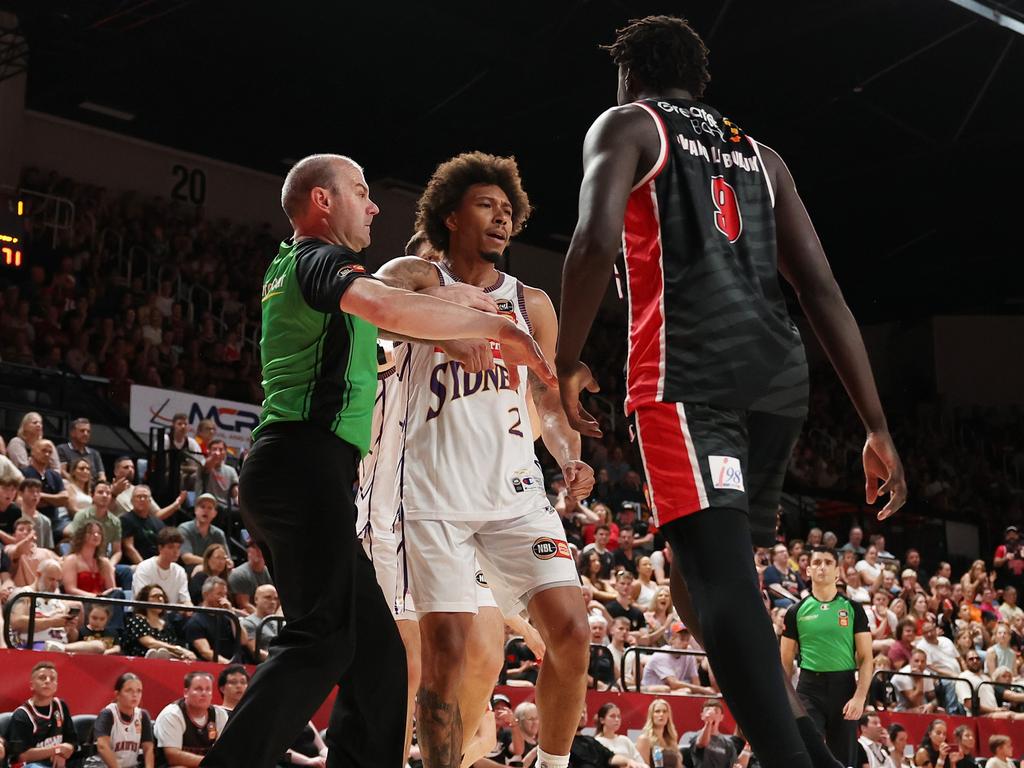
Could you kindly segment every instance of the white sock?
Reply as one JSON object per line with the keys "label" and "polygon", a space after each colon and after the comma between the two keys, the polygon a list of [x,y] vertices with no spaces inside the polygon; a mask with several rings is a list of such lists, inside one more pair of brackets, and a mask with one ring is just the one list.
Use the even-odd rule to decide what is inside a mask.
{"label": "white sock", "polygon": [[537,754],[537,768],[568,768],[569,762],[569,755],[550,755],[538,747]]}

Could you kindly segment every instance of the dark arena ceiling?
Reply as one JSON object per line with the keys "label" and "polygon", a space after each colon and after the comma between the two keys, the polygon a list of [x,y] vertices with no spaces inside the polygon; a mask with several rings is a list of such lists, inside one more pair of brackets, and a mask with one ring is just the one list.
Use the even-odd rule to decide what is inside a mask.
{"label": "dark arena ceiling", "polygon": [[[1022,313],[1024,301],[1021,236],[1024,119],[1024,41],[1018,32],[947,0],[737,0],[653,3],[606,0],[502,3],[185,0],[30,0],[0,4],[16,13],[29,46],[28,107],[282,175],[291,160],[315,151],[342,151],[364,163],[369,179],[392,177],[422,186],[435,164],[460,151],[476,149],[517,155],[536,211],[524,239],[563,251],[574,226],[582,137],[594,118],[615,101],[615,70],[598,44],[610,42],[617,25],[651,12],[685,15],[711,47],[712,82],[704,99],[786,157],[840,279],[861,319],[906,318],[941,312]],[[128,121],[83,110],[85,100],[127,113]],[[1024,18],[1013,3],[984,2],[1014,20]]]}

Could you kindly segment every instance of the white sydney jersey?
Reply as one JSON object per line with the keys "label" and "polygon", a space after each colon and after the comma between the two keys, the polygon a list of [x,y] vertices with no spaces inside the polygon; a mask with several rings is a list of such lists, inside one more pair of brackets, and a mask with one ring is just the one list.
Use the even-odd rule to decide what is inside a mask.
{"label": "white sydney jersey", "polygon": [[111,747],[119,766],[126,768],[130,766],[133,768],[139,764],[139,755],[141,751],[141,740],[143,728],[142,709],[136,708],[130,722],[126,724],[122,720],[116,703],[110,703],[106,708],[111,712],[113,719],[110,736],[111,742]]}
{"label": "white sydney jersey", "polygon": [[[513,390],[498,342],[492,342],[495,369],[478,373],[468,373],[439,348],[425,344],[400,344],[396,349],[396,365],[407,396],[404,460],[400,475],[403,511],[406,519],[487,521],[512,518],[549,506],[540,469],[534,451],[534,438],[526,401],[527,367],[519,366],[520,386]],[[499,312],[515,321],[520,328],[532,333],[522,285],[515,278],[499,272],[499,280],[487,291],[498,304]],[[436,265],[442,285],[460,282],[441,265]]]}
{"label": "white sydney jersey", "polygon": [[402,428],[406,405],[402,384],[396,374],[395,364],[390,342],[381,342],[378,352],[379,369],[376,401],[374,407],[370,449],[359,465],[359,488],[356,500],[357,513],[356,534],[361,538],[369,532],[374,539],[395,538],[400,499],[399,475],[401,471]]}

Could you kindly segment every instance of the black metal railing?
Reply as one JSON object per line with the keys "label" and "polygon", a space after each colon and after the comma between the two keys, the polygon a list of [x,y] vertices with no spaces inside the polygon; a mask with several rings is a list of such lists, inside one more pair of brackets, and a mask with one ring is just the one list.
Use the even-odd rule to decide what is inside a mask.
{"label": "black metal railing", "polygon": [[270,623],[275,623],[279,624],[278,631],[286,622],[285,616],[280,615],[269,615],[262,619],[256,629],[256,635],[254,643],[254,660],[257,664],[261,662],[260,653],[262,649],[262,635],[264,627]]}
{"label": "black metal railing", "polygon": [[[920,678],[935,681],[948,681],[954,684],[954,695],[960,703],[960,698],[956,691],[956,684],[961,683],[967,685],[970,690],[972,705],[971,709],[976,710],[978,690],[967,678],[956,677],[926,673],[907,672],[896,670],[875,670],[871,680],[878,679],[891,681],[893,677],[899,676],[911,678]],[[896,696],[899,705],[899,694],[897,690]]]}
{"label": "black metal railing", "polygon": [[[158,609],[174,613],[203,613],[226,616],[231,620],[233,635],[233,656],[237,656],[241,643],[241,624],[235,612],[226,609],[153,602],[149,602],[103,597],[87,597],[30,591],[15,594],[6,603],[3,610],[5,629],[5,637],[9,648],[18,648],[19,646],[11,621],[11,616],[14,605],[20,600],[29,600],[30,602],[25,632],[26,644],[23,648],[32,648],[35,633],[36,611],[36,602],[41,599],[88,604],[97,604],[145,610]],[[220,639],[218,622],[214,639],[218,648]]]}

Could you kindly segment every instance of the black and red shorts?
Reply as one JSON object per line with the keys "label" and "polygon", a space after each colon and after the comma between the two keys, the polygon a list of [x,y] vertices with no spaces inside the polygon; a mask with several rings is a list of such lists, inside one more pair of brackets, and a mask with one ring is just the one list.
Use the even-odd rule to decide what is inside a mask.
{"label": "black and red shorts", "polygon": [[639,406],[634,413],[636,431],[649,489],[650,501],[657,525],[662,526],[674,520],[711,507],[727,507],[746,511],[749,516],[753,543],[758,546],[769,546],[774,542],[778,505],[790,455],[802,428],[803,418],[699,404],[655,402]]}

